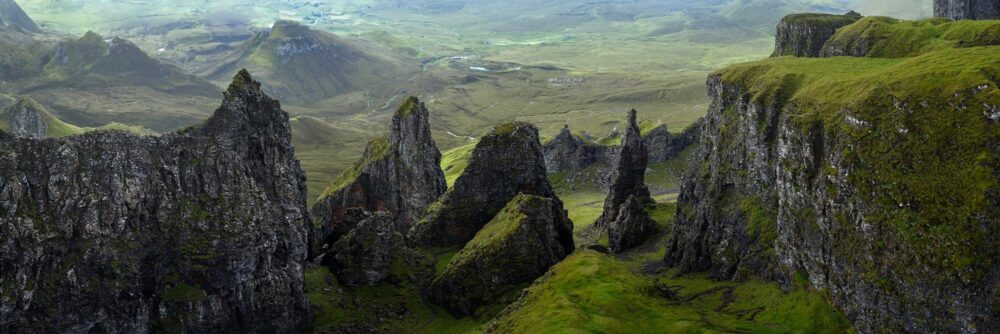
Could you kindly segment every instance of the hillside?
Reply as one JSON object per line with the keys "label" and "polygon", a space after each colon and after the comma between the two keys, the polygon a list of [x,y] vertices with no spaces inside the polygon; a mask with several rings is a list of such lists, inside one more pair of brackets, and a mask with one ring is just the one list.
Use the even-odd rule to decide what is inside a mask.
{"label": "hillside", "polygon": [[141,135],[152,135],[156,132],[137,126],[131,126],[118,123],[111,123],[97,127],[80,127],[64,122],[53,114],[47,108],[30,98],[20,98],[12,105],[4,109],[0,115],[0,130],[10,133],[16,136],[40,139],[45,138],[56,138],[80,134],[93,131],[119,131],[130,132]]}
{"label": "hillside", "polygon": [[52,46],[32,38],[20,38],[0,39],[0,44],[7,46],[0,53],[0,72],[11,74],[0,79],[0,89],[11,95],[28,95],[56,111],[59,117],[73,124],[88,127],[99,127],[105,124],[117,122],[137,125],[164,132],[192,124],[206,116],[202,110],[207,110],[220,89],[204,79],[187,73],[176,66],[164,63],[149,56],[130,41],[118,38],[107,40],[95,33],[89,32],[80,38],[64,40]]}
{"label": "hillside", "polygon": [[330,33],[315,30],[293,21],[277,21],[270,31],[260,32],[219,63],[201,72],[206,77],[215,80],[227,77],[240,68],[245,68],[257,74],[266,82],[265,90],[289,104],[305,105],[352,92],[367,92],[374,97],[381,97],[386,92],[392,91],[395,85],[400,85],[417,71],[415,60],[404,61],[387,55],[373,52],[355,42],[349,41]]}
{"label": "hillside", "polygon": [[14,0],[0,0],[0,33],[5,32],[30,33],[39,33],[42,31],[35,22],[28,16]]}

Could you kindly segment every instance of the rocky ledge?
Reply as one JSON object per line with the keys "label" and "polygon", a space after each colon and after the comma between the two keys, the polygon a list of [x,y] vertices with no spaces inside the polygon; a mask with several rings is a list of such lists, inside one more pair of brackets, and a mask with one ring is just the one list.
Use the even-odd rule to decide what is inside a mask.
{"label": "rocky ledge", "polygon": [[863,17],[859,14],[853,11],[843,15],[819,14],[810,13],[789,15],[782,19],[777,28],[775,50],[771,57],[787,56],[810,57],[820,57],[824,44],[836,33],[839,28],[852,24]]}

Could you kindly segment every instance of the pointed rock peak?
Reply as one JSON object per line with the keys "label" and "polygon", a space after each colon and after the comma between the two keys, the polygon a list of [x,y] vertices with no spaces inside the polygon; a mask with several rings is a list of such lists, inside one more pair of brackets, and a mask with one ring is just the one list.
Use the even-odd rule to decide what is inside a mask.
{"label": "pointed rock peak", "polygon": [[855,17],[859,17],[857,18],[863,17],[863,15],[853,10],[852,10],[845,14],[845,16]]}
{"label": "pointed rock peak", "polygon": [[258,132],[263,131],[270,131],[277,135],[281,140],[290,139],[285,137],[290,135],[290,131],[287,113],[282,110],[279,102],[266,95],[261,89],[261,84],[253,79],[245,69],[238,72],[234,77],[232,82],[224,93],[223,103],[216,111],[214,115],[202,126],[202,131],[212,134],[246,131]]}
{"label": "pointed rock peak", "polygon": [[415,110],[426,109],[423,103],[416,97],[411,96],[406,99],[396,112],[396,115],[402,117],[406,117]]}
{"label": "pointed rock peak", "polygon": [[639,126],[637,120],[637,110],[633,109],[629,111],[628,116],[628,122],[629,130],[633,130],[637,131],[639,130]]}
{"label": "pointed rock peak", "polygon": [[246,69],[241,69],[234,77],[227,90],[227,96],[238,93],[243,92],[259,93],[261,91],[259,82],[255,81]]}
{"label": "pointed rock peak", "polygon": [[82,42],[88,41],[91,42],[99,43],[103,44],[104,42],[104,38],[99,34],[91,30],[89,30],[78,40]]}

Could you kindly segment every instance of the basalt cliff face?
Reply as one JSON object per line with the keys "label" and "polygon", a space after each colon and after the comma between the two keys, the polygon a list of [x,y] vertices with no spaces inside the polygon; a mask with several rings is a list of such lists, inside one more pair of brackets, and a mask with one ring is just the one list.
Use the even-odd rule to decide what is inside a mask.
{"label": "basalt cliff face", "polygon": [[991,20],[1000,18],[1000,2],[993,0],[934,0],[934,13],[935,17],[946,18],[957,20],[969,19],[974,20]]}
{"label": "basalt cliff face", "polygon": [[853,12],[843,15],[817,14],[793,14],[782,19],[777,27],[775,50],[771,57],[787,56],[810,57],[819,57],[824,44],[836,33],[839,28],[849,25],[861,19],[861,15]]}
{"label": "basalt cliff face", "polygon": [[[829,291],[832,302],[844,311],[861,333],[898,332],[980,333],[1000,327],[997,314],[1000,282],[998,244],[1000,233],[1000,97],[995,75],[1000,69],[995,61],[996,47],[939,50],[904,60],[887,62],[856,58],[802,59],[782,58],[734,66],[711,76],[708,82],[711,102],[694,167],[684,185],[679,199],[677,220],[665,261],[686,271],[709,271],[718,279],[771,278],[789,285],[793,280],[806,281],[812,288]],[[863,73],[855,72],[858,66],[871,66]]]}
{"label": "basalt cliff face", "polygon": [[229,88],[222,105],[205,124],[160,137],[143,137],[121,132],[100,132],[58,139],[21,139],[0,133],[0,234],[5,236],[0,247],[0,332],[29,333],[249,332],[254,333],[293,332],[303,330],[309,321],[309,309],[303,290],[303,265],[306,258],[308,215],[306,208],[305,176],[293,152],[287,115],[276,101],[268,98],[246,72],[239,73]]}

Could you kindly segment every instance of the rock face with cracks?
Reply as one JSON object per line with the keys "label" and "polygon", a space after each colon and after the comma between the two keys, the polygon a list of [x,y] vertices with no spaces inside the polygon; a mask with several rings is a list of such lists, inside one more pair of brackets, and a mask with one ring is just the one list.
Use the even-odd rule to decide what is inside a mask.
{"label": "rock face with cracks", "polygon": [[573,226],[561,204],[557,199],[528,195],[517,195],[489,222],[475,236],[451,261],[443,272],[437,275],[428,288],[428,296],[432,301],[445,307],[453,314],[460,317],[473,315],[480,306],[493,303],[519,285],[529,283],[544,274],[551,267],[574,251]]}
{"label": "rock face with cracks", "polygon": [[636,110],[631,110],[628,116],[628,126],[617,156],[617,161],[612,172],[612,185],[608,196],[605,201],[603,213],[595,224],[601,228],[606,228],[609,233],[609,248],[614,252],[620,252],[638,245],[655,229],[655,223],[644,210],[646,206],[654,203],[645,182],[645,175],[648,163],[648,155],[636,119]]}
{"label": "rock face with cracks", "polygon": [[934,0],[934,17],[947,18],[957,20],[994,20],[1000,18],[1000,1],[992,0]]}
{"label": "rock face with cracks", "polygon": [[398,227],[403,231],[424,216],[425,209],[446,191],[447,186],[444,174],[440,166],[441,155],[431,135],[428,110],[417,98],[411,97],[406,100],[394,115],[388,136],[371,141],[366,149],[363,158],[350,169],[335,180],[325,196],[321,197],[313,207],[312,214],[319,229],[314,249],[318,254],[324,252],[323,245],[329,247],[352,229],[360,220],[350,214],[350,210],[355,209],[371,212],[385,211],[399,223]]}
{"label": "rock face with cracks", "polygon": [[205,124],[159,137],[143,137],[121,132],[100,132],[58,139],[20,139],[0,133],[0,235],[4,236],[0,242],[0,333],[48,332],[53,333],[232,332],[266,333],[302,331],[310,320],[308,306],[303,290],[303,266],[307,250],[307,223],[305,176],[294,155],[287,115],[276,101],[264,95],[246,71],[239,73],[229,88],[222,104]]}
{"label": "rock face with cracks", "polygon": [[430,206],[424,219],[411,228],[408,237],[412,243],[421,247],[435,247],[458,246],[465,244],[513,198],[519,194],[525,194],[557,199],[547,177],[544,157],[536,126],[526,123],[516,122],[498,125],[476,145],[465,171],[439,201]]}

